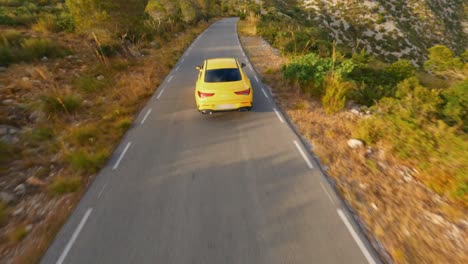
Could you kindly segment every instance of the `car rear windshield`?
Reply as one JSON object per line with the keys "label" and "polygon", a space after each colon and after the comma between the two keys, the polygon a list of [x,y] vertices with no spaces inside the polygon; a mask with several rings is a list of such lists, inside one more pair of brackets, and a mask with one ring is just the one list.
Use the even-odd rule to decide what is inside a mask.
{"label": "car rear windshield", "polygon": [[228,68],[226,69],[219,69],[207,70],[205,74],[205,82],[229,82],[240,81],[241,79],[241,75],[239,69],[235,68]]}

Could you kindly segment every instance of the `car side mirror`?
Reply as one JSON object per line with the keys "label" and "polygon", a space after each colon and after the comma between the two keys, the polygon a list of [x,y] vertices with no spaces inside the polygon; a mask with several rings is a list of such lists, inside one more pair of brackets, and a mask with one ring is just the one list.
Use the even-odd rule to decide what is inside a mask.
{"label": "car side mirror", "polygon": [[202,67],[198,65],[199,66],[194,67],[198,70],[201,71],[202,69]]}
{"label": "car side mirror", "polygon": [[241,63],[241,68],[245,67],[247,65],[245,63]]}

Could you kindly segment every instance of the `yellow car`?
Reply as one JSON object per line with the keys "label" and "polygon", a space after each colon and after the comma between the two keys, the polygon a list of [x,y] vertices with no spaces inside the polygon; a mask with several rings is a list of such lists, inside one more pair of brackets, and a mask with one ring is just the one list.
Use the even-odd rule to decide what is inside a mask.
{"label": "yellow car", "polygon": [[253,91],[250,81],[242,69],[246,64],[240,63],[237,59],[231,58],[216,58],[214,59],[208,59],[204,61],[203,65],[195,67],[199,70],[198,79],[196,83],[195,96],[196,104],[199,111],[203,114],[211,114],[217,111],[231,111],[236,110],[243,111],[247,111],[252,108],[253,100]]}

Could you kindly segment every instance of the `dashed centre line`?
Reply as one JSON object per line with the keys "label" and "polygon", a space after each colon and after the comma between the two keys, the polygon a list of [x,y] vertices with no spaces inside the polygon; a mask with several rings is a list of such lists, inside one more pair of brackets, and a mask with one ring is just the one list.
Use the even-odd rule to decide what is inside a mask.
{"label": "dashed centre line", "polygon": [[147,112],[143,118],[141,122],[141,125],[143,125],[145,121],[151,112],[152,110],[152,108],[150,108]]}
{"label": "dashed centre line", "polygon": [[257,82],[259,82],[259,80],[257,76],[255,75],[254,77]]}
{"label": "dashed centre line", "polygon": [[312,169],[314,168],[312,164],[301,147],[297,141],[295,140],[294,139],[294,143],[296,147],[305,161],[309,168]]}
{"label": "dashed centre line", "polygon": [[88,208],[85,214],[80,222],[78,226],[72,235],[71,239],[69,241],[66,246],[64,250],[57,261],[56,264],[62,264],[71,248],[75,242],[78,236],[88,219],[93,209],[92,208]]}
{"label": "dashed centre line", "polygon": [[120,155],[117,161],[113,167],[112,169],[115,170],[117,169],[124,156],[128,150],[131,145],[131,142],[128,142],[122,153]]}
{"label": "dashed centre line", "polygon": [[367,260],[369,264],[376,264],[375,260],[373,258],[357,234],[349,221],[341,209],[337,209],[337,212],[355,241]]}

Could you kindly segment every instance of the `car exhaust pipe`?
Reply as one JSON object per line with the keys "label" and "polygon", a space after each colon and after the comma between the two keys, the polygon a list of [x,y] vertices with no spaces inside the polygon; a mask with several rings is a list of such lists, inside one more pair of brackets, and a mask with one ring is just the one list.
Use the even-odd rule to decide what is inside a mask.
{"label": "car exhaust pipe", "polygon": [[201,113],[205,115],[212,115],[213,113],[213,111],[207,110],[202,110]]}

